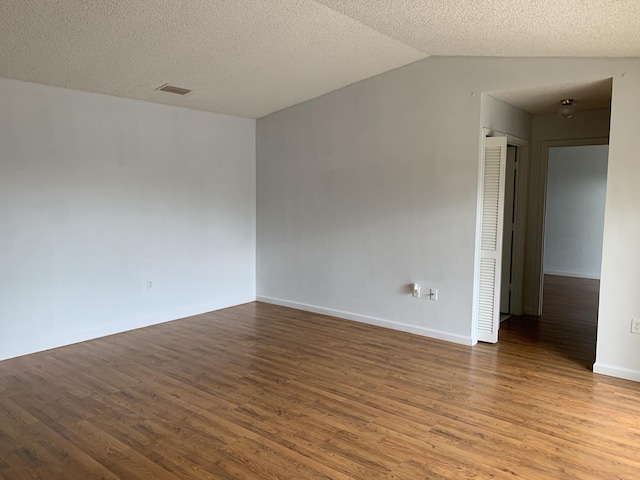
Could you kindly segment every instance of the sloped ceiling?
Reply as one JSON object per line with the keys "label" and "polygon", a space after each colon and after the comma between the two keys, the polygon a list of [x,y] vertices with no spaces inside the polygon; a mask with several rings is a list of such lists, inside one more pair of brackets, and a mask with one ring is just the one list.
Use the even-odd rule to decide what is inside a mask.
{"label": "sloped ceiling", "polygon": [[[636,0],[537,0],[495,0],[491,1],[463,0],[432,1],[390,0],[225,0],[0,0],[0,76],[15,79],[253,118],[257,118],[339,88],[432,55],[555,56],[640,56],[640,2]],[[153,90],[166,83],[193,90],[183,97]]]}
{"label": "sloped ceiling", "polygon": [[552,56],[567,57],[600,56],[631,57],[640,56],[640,2],[636,0],[388,0],[317,0],[322,3],[416,49],[435,55],[446,56]]}

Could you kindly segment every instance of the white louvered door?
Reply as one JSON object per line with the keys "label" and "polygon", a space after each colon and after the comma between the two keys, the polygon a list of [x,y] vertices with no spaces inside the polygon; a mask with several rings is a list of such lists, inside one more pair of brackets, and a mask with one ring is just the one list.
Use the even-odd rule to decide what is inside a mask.
{"label": "white louvered door", "polygon": [[498,332],[500,321],[500,304],[503,222],[505,182],[506,152],[507,148],[506,137],[486,137],[485,141],[484,156],[482,168],[482,180],[481,245],[478,288],[478,340],[483,342],[496,343],[498,339]]}

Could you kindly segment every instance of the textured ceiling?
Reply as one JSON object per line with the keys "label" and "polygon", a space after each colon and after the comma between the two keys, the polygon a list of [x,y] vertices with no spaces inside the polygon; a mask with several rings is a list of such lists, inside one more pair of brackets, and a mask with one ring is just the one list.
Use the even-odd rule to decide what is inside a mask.
{"label": "textured ceiling", "polygon": [[557,113],[562,99],[574,98],[576,107],[576,111],[610,107],[612,87],[612,79],[607,79],[592,82],[570,83],[538,88],[516,89],[486,92],[490,95],[534,115],[549,113]]}
{"label": "textured ceiling", "polygon": [[[0,76],[38,83],[256,118],[431,55],[565,56],[640,56],[640,0],[482,0],[413,1],[407,0],[97,0],[0,0]],[[194,90],[184,97],[153,90],[166,83]]]}
{"label": "textured ceiling", "polygon": [[[256,118],[366,78],[422,58],[426,55],[311,0],[164,0],[0,0],[0,76],[38,83]],[[156,87],[166,83],[191,89],[191,93],[183,97],[155,91]]]}
{"label": "textured ceiling", "polygon": [[404,43],[431,55],[456,56],[607,56],[629,57],[640,56],[640,0],[317,0],[320,2]]}

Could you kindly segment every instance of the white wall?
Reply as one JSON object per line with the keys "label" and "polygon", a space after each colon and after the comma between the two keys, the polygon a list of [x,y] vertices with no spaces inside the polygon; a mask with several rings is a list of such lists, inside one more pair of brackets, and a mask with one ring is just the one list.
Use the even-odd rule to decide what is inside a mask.
{"label": "white wall", "polygon": [[532,115],[490,95],[482,94],[481,99],[481,118],[480,122],[481,126],[490,130],[489,135],[498,136],[510,135],[526,141],[531,137],[533,116]]}
{"label": "white wall", "polygon": [[640,248],[640,198],[638,194],[640,182],[640,152],[638,141],[640,137],[640,92],[638,88],[640,75],[637,69],[624,70],[624,75],[619,75],[614,79],[613,90],[605,219],[598,328],[597,355],[594,371],[601,373],[640,381],[640,335],[630,333],[631,318],[640,318]]}
{"label": "white wall", "polygon": [[[0,308],[0,359],[255,300],[255,121],[0,79]],[[146,289],[146,280],[153,280],[152,289]]]}
{"label": "white wall", "polygon": [[[621,303],[615,286],[625,281],[624,292],[639,286],[640,262],[618,261],[622,252],[635,252],[640,241],[640,225],[628,216],[640,208],[636,185],[640,174],[637,158],[640,117],[640,96],[636,88],[640,77],[640,59],[516,59],[431,57],[260,119],[257,124],[258,222],[258,295],[261,300],[318,310],[465,343],[473,342],[473,295],[481,114],[481,92],[614,78],[609,180],[619,189],[608,188],[605,226],[627,235],[605,233],[602,277],[603,287],[597,360],[640,372],[639,337],[628,334],[628,317],[640,313],[640,297],[631,294]],[[412,299],[406,285],[415,280],[440,289],[439,302]],[[626,354],[620,354],[610,342],[624,336]]]}
{"label": "white wall", "polygon": [[546,209],[544,255],[544,274],[600,279],[607,173],[608,145],[595,145],[592,146],[558,147],[549,149],[546,201]]}

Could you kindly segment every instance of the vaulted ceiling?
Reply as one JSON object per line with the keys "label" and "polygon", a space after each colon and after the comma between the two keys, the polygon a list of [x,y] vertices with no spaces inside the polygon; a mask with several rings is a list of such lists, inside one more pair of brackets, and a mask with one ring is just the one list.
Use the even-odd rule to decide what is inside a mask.
{"label": "vaulted ceiling", "polygon": [[[0,0],[0,76],[14,79],[253,118],[257,118],[339,88],[432,55],[465,56],[640,56],[640,0],[623,0],[245,0]],[[193,90],[183,97],[154,90],[165,83]]]}

